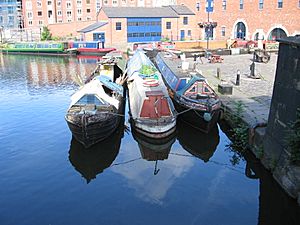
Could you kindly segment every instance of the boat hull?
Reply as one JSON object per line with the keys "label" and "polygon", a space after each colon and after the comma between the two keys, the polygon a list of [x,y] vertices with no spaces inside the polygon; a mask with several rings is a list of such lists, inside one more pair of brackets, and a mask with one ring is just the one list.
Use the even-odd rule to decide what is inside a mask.
{"label": "boat hull", "polygon": [[[176,109],[178,113],[178,117],[182,120],[187,123],[191,126],[203,132],[207,133],[211,131],[213,127],[215,127],[219,119],[220,115],[220,109],[215,110],[211,112],[203,111],[195,109],[193,109],[184,105],[172,98],[175,108]],[[208,122],[204,118],[204,114],[206,113],[210,113],[211,117],[211,118]]]}
{"label": "boat hull", "polygon": [[69,113],[68,112],[65,118],[74,138],[81,143],[87,148],[99,142],[104,140],[112,134],[118,127],[122,117],[124,113],[124,98],[118,100],[120,100],[119,110],[114,112],[107,111],[101,112],[97,115],[93,115],[85,114],[81,115]]}

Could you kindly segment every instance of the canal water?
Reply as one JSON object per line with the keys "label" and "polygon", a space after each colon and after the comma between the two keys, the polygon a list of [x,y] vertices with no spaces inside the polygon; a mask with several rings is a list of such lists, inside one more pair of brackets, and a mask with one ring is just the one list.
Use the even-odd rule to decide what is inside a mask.
{"label": "canal water", "polygon": [[299,224],[299,208],[294,201],[287,196],[251,154],[246,153],[243,158],[228,148],[230,141],[218,126],[208,137],[180,122],[175,136],[158,143],[139,136],[132,131],[128,119],[128,105],[126,109],[125,126],[121,126],[109,139],[96,145],[87,152],[73,139],[64,118],[72,93],[79,88],[73,80],[80,74],[84,77],[94,69],[96,60],[58,57],[45,57],[0,55],[0,204],[0,225],[61,225],[128,224],[132,225],[143,224],[167,225],[198,224],[210,225]]}

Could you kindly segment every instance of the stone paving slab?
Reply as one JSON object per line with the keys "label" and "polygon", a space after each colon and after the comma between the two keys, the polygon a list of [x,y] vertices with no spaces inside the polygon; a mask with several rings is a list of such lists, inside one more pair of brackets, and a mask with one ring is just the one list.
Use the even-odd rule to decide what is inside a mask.
{"label": "stone paving slab", "polygon": [[[222,63],[211,63],[206,59],[202,59],[203,63],[197,63],[195,69],[202,72],[203,75],[214,89],[214,90],[218,92],[218,84],[225,83],[229,84],[233,86],[233,95],[223,95],[218,93],[222,101],[223,106],[231,110],[235,110],[235,102],[241,101],[244,106],[243,118],[247,122],[249,126],[254,126],[258,123],[267,123],[268,118],[275,77],[277,60],[278,57],[276,53],[272,53],[270,61],[267,63],[255,63],[255,73],[260,79],[249,78],[250,74],[250,66],[252,63],[253,55],[251,54],[221,56],[224,59]],[[235,85],[237,73],[237,70],[240,70],[240,86]],[[221,79],[217,79],[217,68],[220,68],[221,75]],[[190,58],[186,60],[190,62],[190,68],[193,68],[194,60]]]}

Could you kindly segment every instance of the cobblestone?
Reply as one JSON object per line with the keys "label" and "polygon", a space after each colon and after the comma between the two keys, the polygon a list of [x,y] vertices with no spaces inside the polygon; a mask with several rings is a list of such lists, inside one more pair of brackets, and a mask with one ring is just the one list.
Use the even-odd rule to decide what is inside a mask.
{"label": "cobblestone", "polygon": [[[276,70],[277,57],[277,53],[272,53],[270,61],[267,63],[255,63],[255,74],[259,79],[250,78],[250,66],[252,63],[253,55],[251,54],[221,56],[224,59],[222,63],[209,63],[207,59],[202,59],[203,63],[196,64],[196,70],[200,70],[204,76],[215,90],[218,91],[218,84],[227,83],[233,86],[233,95],[223,95],[219,93],[223,106],[233,110],[235,106],[234,102],[241,101],[244,106],[245,111],[243,116],[245,121],[251,126],[254,126],[258,123],[267,123],[271,101]],[[240,86],[235,85],[238,70],[240,70]],[[221,74],[220,79],[217,78],[217,68],[220,68]],[[193,59],[187,59],[192,67],[194,63]]]}

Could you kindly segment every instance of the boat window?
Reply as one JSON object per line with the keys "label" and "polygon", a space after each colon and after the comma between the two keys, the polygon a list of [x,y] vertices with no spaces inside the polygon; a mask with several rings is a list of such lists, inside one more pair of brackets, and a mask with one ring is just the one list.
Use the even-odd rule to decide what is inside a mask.
{"label": "boat window", "polygon": [[185,77],[184,79],[180,79],[179,83],[176,89],[177,91],[181,90],[184,86],[185,87],[188,82],[188,81]]}
{"label": "boat window", "polygon": [[91,94],[87,94],[89,95],[85,95],[75,104],[80,105],[92,104],[97,105],[104,105],[104,103],[98,99],[95,95]]}
{"label": "boat window", "polygon": [[37,48],[43,48],[43,44],[37,44]]}
{"label": "boat window", "polygon": [[194,85],[189,89],[187,89],[189,90],[185,92],[188,94],[192,94],[196,93],[196,85]]}

